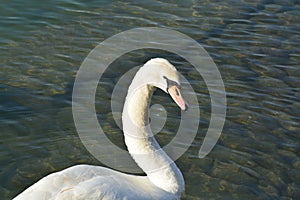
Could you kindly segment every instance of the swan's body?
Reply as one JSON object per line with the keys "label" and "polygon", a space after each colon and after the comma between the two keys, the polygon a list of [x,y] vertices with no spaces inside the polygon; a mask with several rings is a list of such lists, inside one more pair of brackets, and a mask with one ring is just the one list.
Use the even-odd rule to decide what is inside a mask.
{"label": "swan's body", "polygon": [[160,147],[153,136],[149,126],[148,113],[148,109],[151,97],[155,87],[159,88],[170,94],[176,103],[185,111],[186,105],[179,91],[179,79],[175,67],[166,60],[159,58],[149,60],[139,71],[138,71],[129,88],[124,106],[122,118],[125,141],[129,152],[138,165],[143,169],[147,176],[138,176],[125,174],[99,166],[79,165],[71,167],[59,172],[48,175],[27,189],[15,198],[15,200],[25,199],[32,200],[40,200],[45,199],[49,200],[94,199],[116,200],[119,199],[136,200],[151,199],[179,199],[184,189],[184,182],[182,174],[175,164]]}

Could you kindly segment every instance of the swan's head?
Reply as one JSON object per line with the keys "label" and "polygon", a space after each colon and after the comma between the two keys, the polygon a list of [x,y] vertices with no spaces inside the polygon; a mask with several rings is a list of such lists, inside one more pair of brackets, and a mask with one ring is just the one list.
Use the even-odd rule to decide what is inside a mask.
{"label": "swan's head", "polygon": [[180,91],[181,90],[181,86],[179,76],[177,71],[176,68],[165,59],[161,58],[155,58],[150,60],[142,67],[144,72],[145,69],[146,71],[147,77],[142,77],[150,84],[161,89],[170,95],[177,105],[183,110],[187,110],[188,107],[187,104],[183,98]]}

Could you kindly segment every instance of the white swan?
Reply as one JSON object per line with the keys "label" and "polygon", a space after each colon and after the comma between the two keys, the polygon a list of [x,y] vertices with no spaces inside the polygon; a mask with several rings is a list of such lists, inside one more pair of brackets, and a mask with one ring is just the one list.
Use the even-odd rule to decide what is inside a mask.
{"label": "white swan", "polygon": [[160,58],[155,58],[147,62],[136,74],[129,88],[124,106],[122,118],[125,141],[129,152],[137,164],[143,169],[147,176],[140,176],[124,174],[110,169],[99,166],[79,165],[68,168],[62,171],[51,174],[45,177],[27,189],[16,197],[15,200],[41,200],[45,199],[50,200],[70,200],[74,199],[79,200],[96,199],[115,200],[120,199],[135,200],[150,199],[154,200],[171,199],[179,199],[184,189],[184,180],[182,174],[175,164],[160,147],[153,135],[149,126],[148,110],[152,94],[156,87],[170,94],[173,99],[182,110],[186,110],[187,106],[181,95],[179,77],[174,66],[170,64],[167,60]]}

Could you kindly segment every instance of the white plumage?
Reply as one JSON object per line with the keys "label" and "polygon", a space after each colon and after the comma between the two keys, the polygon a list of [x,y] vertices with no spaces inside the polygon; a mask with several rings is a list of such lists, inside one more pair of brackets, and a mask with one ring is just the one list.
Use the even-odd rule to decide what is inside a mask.
{"label": "white plumage", "polygon": [[143,176],[129,175],[99,166],[81,165],[74,166],[58,172],[49,175],[43,178],[20,194],[13,200],[86,200],[90,199],[105,200],[148,200],[152,199],[158,200],[179,199],[184,189],[184,182],[182,174],[175,164],[160,147],[153,135],[149,126],[148,114],[148,110],[153,91],[158,87],[170,95],[182,110],[186,110],[186,105],[180,93],[180,86],[178,74],[174,66],[164,59],[156,58],[149,61],[138,71],[129,88],[124,106],[122,118],[125,141],[129,152],[138,165],[143,169],[147,176]]}

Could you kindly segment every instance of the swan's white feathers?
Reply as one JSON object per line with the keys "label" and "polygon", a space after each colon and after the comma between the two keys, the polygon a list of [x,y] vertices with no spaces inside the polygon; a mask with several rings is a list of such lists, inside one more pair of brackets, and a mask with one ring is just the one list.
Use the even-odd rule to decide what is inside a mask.
{"label": "swan's white feathers", "polygon": [[48,175],[22,193],[22,196],[16,197],[14,200],[56,200],[70,200],[74,199],[79,200],[93,199],[110,200],[121,200],[126,199],[130,200],[139,199],[157,199],[163,196],[167,199],[172,199],[172,195],[156,187],[150,182],[146,176],[139,176],[129,175],[98,166],[82,165],[77,165],[58,172]]}
{"label": "swan's white feathers", "polygon": [[149,61],[142,67],[139,70],[130,85],[124,106],[122,118],[125,141],[129,152],[140,167],[141,167],[148,176],[140,176],[130,175],[99,166],[79,165],[68,168],[62,171],[51,174],[45,177],[27,189],[13,200],[158,200],[168,200],[179,199],[184,189],[184,182],[182,174],[175,164],[160,147],[153,136],[151,130],[147,125],[149,104],[153,92],[153,88],[157,87],[167,92],[167,82],[165,78],[179,83],[179,77],[174,66],[164,59],[156,58]]}
{"label": "swan's white feathers", "polygon": [[143,67],[140,68],[135,77],[134,76],[136,86],[141,86],[141,85],[146,83],[159,88],[168,93],[167,90],[167,83],[165,77],[177,83],[180,85],[179,77],[176,68],[165,59],[161,58],[153,58],[146,62]]}

